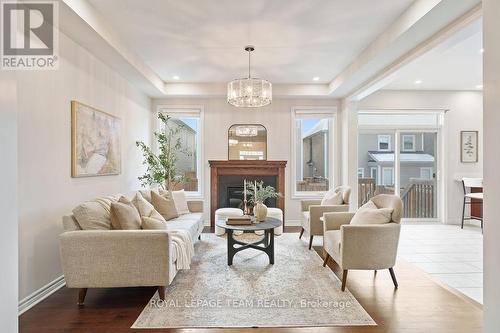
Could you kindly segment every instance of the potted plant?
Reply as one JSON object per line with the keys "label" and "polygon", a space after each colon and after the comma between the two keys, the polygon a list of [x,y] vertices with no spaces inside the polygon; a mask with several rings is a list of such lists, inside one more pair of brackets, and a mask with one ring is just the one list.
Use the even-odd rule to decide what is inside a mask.
{"label": "potted plant", "polygon": [[264,203],[267,199],[280,197],[281,195],[280,193],[276,192],[275,188],[271,186],[264,186],[263,181],[255,181],[253,186],[248,186],[246,191],[250,197],[250,202],[253,203],[254,207],[253,211],[257,221],[264,221],[267,215],[267,207]]}
{"label": "potted plant", "polygon": [[190,156],[192,153],[182,146],[182,142],[179,133],[186,127],[181,123],[175,122],[167,115],[160,112],[157,117],[161,122],[163,131],[155,132],[154,136],[157,142],[158,154],[154,153],[152,148],[148,147],[143,141],[136,141],[136,146],[141,149],[144,159],[143,164],[147,166],[146,173],[138,178],[144,187],[153,185],[158,186],[166,190],[172,190],[178,185],[186,182],[187,178],[183,175],[179,175],[176,168],[176,164],[179,155],[183,154]]}

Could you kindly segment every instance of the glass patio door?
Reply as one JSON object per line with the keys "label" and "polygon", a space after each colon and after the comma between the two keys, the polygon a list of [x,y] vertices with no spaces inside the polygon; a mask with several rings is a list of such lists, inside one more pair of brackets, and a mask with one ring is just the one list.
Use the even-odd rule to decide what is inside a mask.
{"label": "glass patio door", "polygon": [[360,113],[358,123],[358,206],[364,205],[372,196],[379,194],[396,194],[400,196],[403,202],[403,218],[421,220],[435,220],[439,218],[440,206],[441,199],[439,195],[440,180],[439,182],[440,168],[439,158],[440,126],[443,118],[439,113],[417,114],[406,114],[400,113],[392,114]]}

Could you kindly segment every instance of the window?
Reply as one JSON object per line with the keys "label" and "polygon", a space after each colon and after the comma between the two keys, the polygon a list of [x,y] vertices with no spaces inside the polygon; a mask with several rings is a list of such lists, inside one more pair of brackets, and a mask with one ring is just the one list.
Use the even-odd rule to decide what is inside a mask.
{"label": "window", "polygon": [[429,180],[433,179],[433,168],[431,167],[421,167],[420,170],[420,178],[423,179]]}
{"label": "window", "polygon": [[375,180],[375,184],[377,184],[377,167],[371,167],[370,170],[370,177],[374,179]]}
{"label": "window", "polygon": [[202,174],[201,170],[202,152],[201,146],[202,128],[202,111],[201,107],[197,108],[187,107],[164,107],[159,107],[159,111],[171,117],[172,121],[170,123],[172,128],[176,129],[175,140],[180,139],[181,146],[181,150],[176,153],[177,160],[176,165],[177,175],[184,177],[184,181],[176,185],[176,189],[184,189],[188,196],[202,196]]}
{"label": "window", "polygon": [[358,168],[358,173],[357,171],[358,177],[359,178],[364,178],[364,168]]}
{"label": "window", "polygon": [[402,135],[402,151],[415,151],[415,135]]}
{"label": "window", "polygon": [[391,135],[378,135],[378,151],[390,151],[391,149]]}
{"label": "window", "polygon": [[390,167],[383,167],[382,170],[382,185],[387,185],[391,186],[394,185],[394,168]]}
{"label": "window", "polygon": [[333,171],[334,167],[333,162],[334,124],[334,108],[320,108],[304,109],[294,108],[292,112],[292,124],[293,128],[292,135],[293,139],[292,146],[292,150],[293,194],[295,196],[318,196],[329,190],[332,185]]}

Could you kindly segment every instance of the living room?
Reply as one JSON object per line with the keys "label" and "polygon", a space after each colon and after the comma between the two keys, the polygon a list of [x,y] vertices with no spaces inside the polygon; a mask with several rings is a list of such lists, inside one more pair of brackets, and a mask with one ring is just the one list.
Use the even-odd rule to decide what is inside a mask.
{"label": "living room", "polygon": [[[308,330],[313,327],[327,331],[406,332],[433,329],[439,332],[498,332],[500,321],[495,314],[500,292],[495,280],[500,268],[496,258],[500,231],[493,218],[499,209],[492,201],[498,198],[495,145],[498,135],[498,58],[500,51],[497,39],[499,5],[493,0],[441,1],[384,0],[380,2],[301,1],[224,1],[216,5],[201,1],[161,1],[65,0],[43,2],[48,7],[38,7],[32,2],[2,2],[2,13],[35,11],[34,18],[2,14],[2,29],[9,26],[11,45],[28,47],[23,32],[10,29],[13,20],[19,30],[24,21],[50,22],[52,59],[45,52],[32,69],[22,53],[4,53],[0,78],[2,113],[2,209],[7,213],[1,249],[6,274],[2,278],[2,326],[6,332],[107,331],[210,329]],[[45,34],[33,27],[37,45],[45,43]]]}

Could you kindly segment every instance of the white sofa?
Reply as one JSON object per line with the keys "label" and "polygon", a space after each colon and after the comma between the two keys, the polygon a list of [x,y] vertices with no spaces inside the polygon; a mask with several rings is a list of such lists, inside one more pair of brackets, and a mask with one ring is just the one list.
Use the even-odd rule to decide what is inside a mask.
{"label": "white sofa", "polygon": [[[64,231],[60,236],[60,251],[62,268],[67,287],[80,289],[78,303],[82,306],[88,288],[101,288],[151,286],[158,287],[160,298],[164,299],[165,289],[173,280],[177,272],[175,252],[169,230],[182,229],[189,231],[193,242],[200,238],[204,225],[202,213],[203,207],[203,201],[188,201],[189,213],[168,221],[168,230],[83,230],[74,215],[63,216]],[[135,193],[125,196],[133,197]],[[118,194],[112,198],[119,198]]]}

